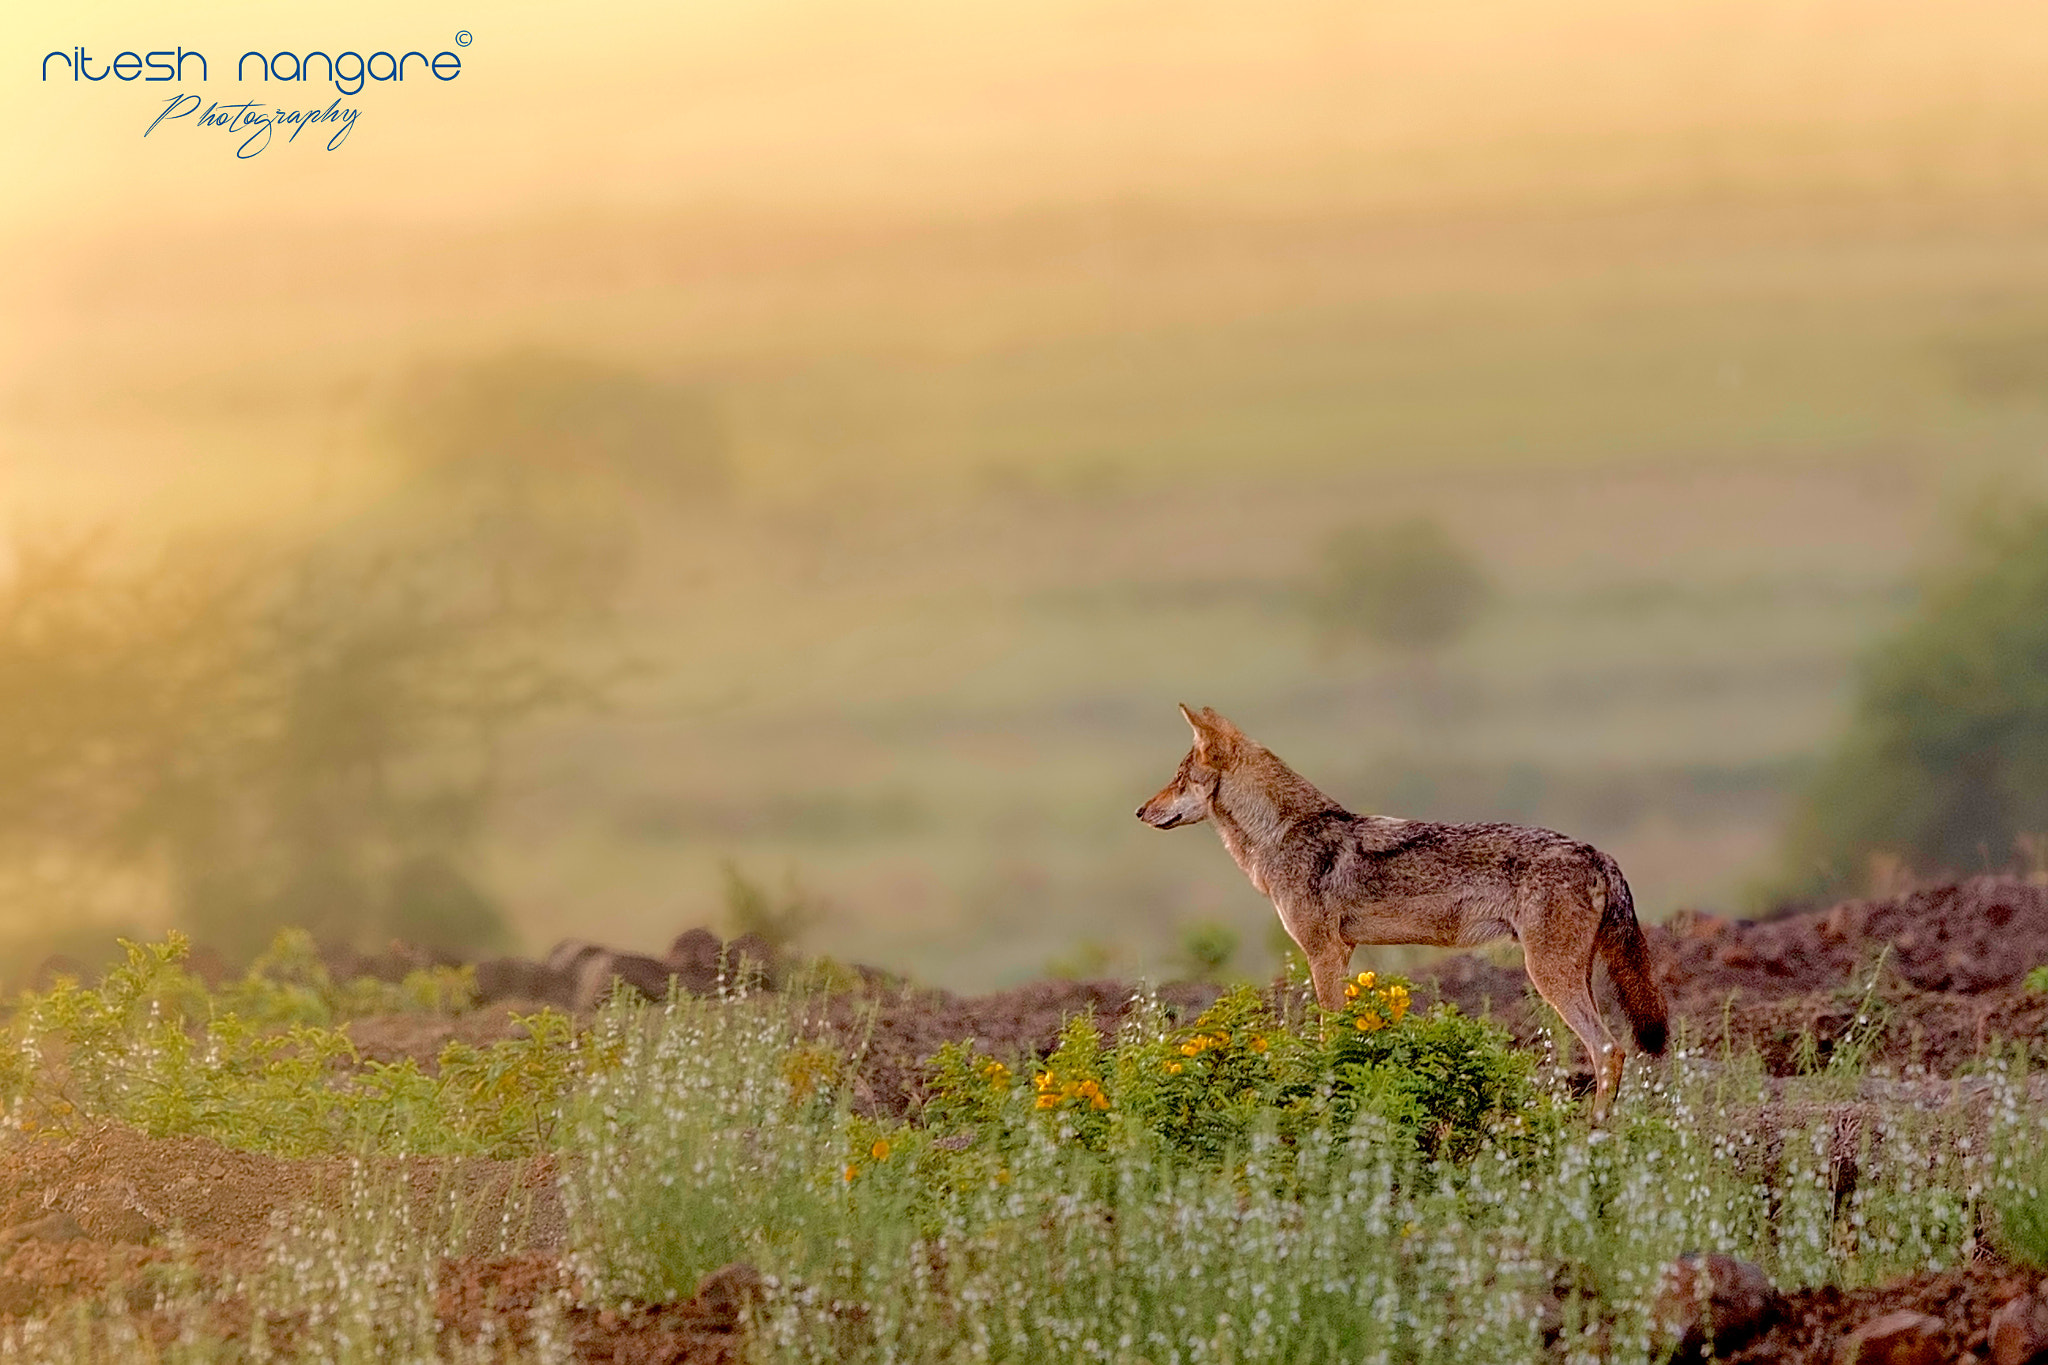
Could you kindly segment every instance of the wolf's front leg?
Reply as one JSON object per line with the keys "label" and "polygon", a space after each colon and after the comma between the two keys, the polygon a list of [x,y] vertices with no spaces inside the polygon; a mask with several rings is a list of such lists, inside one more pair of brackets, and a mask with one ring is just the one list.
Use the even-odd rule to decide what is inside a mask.
{"label": "wolf's front leg", "polygon": [[1317,943],[1313,948],[1303,945],[1308,958],[1311,980],[1319,1003],[1324,1010],[1334,1012],[1342,1009],[1345,1002],[1344,985],[1353,946],[1332,937]]}

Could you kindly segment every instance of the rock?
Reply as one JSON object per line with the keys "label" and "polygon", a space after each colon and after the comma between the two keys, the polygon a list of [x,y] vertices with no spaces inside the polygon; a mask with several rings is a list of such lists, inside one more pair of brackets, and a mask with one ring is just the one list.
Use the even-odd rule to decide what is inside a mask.
{"label": "rock", "polygon": [[582,957],[576,972],[575,1008],[579,1010],[593,1009],[612,993],[616,983],[622,983],[651,1001],[665,998],[668,986],[668,969],[662,961],[642,955],[600,950]]}
{"label": "rock", "polygon": [[2009,1301],[1993,1313],[1989,1326],[1987,1340],[1989,1365],[2040,1365],[2048,1360],[2048,1295],[2039,1290],[2033,1293],[2024,1293]]}
{"label": "rock", "polygon": [[319,948],[318,955],[331,980],[342,983],[366,977],[394,984],[401,983],[412,972],[440,967],[456,967],[463,962],[459,955],[445,949],[393,940],[374,953],[363,953],[346,944],[325,944]]}
{"label": "rock", "polygon": [[1842,1339],[1836,1353],[1836,1365],[1940,1365],[1947,1357],[1943,1339],[1944,1326],[1940,1319],[1909,1310],[1897,1310],[1864,1323]]}
{"label": "rock", "polygon": [[573,973],[549,969],[545,964],[522,958],[499,958],[478,962],[474,969],[479,1004],[505,1000],[528,1000],[567,1009],[575,1007],[576,979]]}
{"label": "rock", "polygon": [[719,985],[724,946],[715,934],[700,926],[679,934],[663,957],[668,970],[676,976],[678,986],[694,994],[707,995],[716,993]]}
{"label": "rock", "polygon": [[750,1264],[736,1261],[708,1274],[699,1282],[693,1305],[705,1321],[705,1326],[714,1330],[734,1331],[743,1325],[749,1313],[763,1297],[765,1287],[760,1272]]}
{"label": "rock", "polygon": [[567,939],[556,944],[543,961],[543,966],[551,971],[574,975],[579,971],[585,959],[590,955],[607,951],[598,945],[575,939]]}
{"label": "rock", "polygon": [[1776,1323],[1783,1310],[1783,1299],[1759,1266],[1721,1254],[1702,1255],[1689,1253],[1666,1265],[1652,1310],[1653,1325],[1663,1340],[1670,1342],[1678,1355],[1697,1359],[1709,1345],[1719,1355],[1748,1342]]}

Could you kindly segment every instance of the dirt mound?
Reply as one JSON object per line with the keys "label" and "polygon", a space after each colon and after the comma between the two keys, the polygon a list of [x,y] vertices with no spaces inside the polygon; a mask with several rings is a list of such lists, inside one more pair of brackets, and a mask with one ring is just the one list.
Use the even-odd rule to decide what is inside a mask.
{"label": "dirt mound", "polygon": [[[1894,899],[1845,902],[1828,909],[1754,924],[1690,911],[1646,931],[1675,1022],[1684,1022],[1695,1042],[1756,1048],[1773,1074],[1785,1075],[1827,1059],[1848,1037],[1863,1035],[1869,1061],[1946,1075],[1982,1055],[1995,1039],[2031,1039],[2048,1049],[2048,995],[2023,987],[2025,972],[2048,961],[2048,887],[2007,879],[1985,878],[1957,885],[1928,888]],[[918,989],[833,996],[819,1006],[819,1030],[859,1056],[857,1101],[867,1111],[906,1114],[923,1094],[926,1060],[947,1042],[972,1038],[998,1057],[1029,1060],[1049,1053],[1068,1017],[1092,1013],[1107,1035],[1127,1011],[1138,987],[1129,981],[1045,981],[976,998]],[[1458,953],[1418,973],[1419,1001],[1448,1000],[1468,1013],[1491,1015],[1526,1043],[1536,1040],[1553,1019],[1513,957]],[[1217,987],[1180,982],[1158,989],[1171,1010],[1189,1019],[1217,998]],[[1856,1023],[1874,978],[1873,1013],[1883,1024]],[[1600,973],[1603,1002],[1612,1018],[1620,1018]]]}
{"label": "dirt mound", "polygon": [[1843,1339],[1859,1327],[1891,1312],[1908,1311],[1924,1314],[1941,1322],[1939,1360],[1979,1360],[1985,1351],[1994,1312],[2040,1283],[2048,1294],[2048,1280],[1996,1259],[1983,1259],[1940,1273],[1922,1273],[1880,1288],[1855,1290],[1827,1287],[1790,1291],[1778,1324],[1730,1358],[1746,1365],[1835,1365]]}
{"label": "dirt mound", "polygon": [[1902,980],[1923,991],[1978,994],[2014,987],[2031,968],[2048,963],[2048,887],[2011,879],[1984,877],[1960,884],[1924,888],[1893,899],[1847,901],[1821,911],[1750,924],[1697,913],[1682,914],[1651,936],[1661,959],[1667,988],[1691,997],[1724,998],[1733,991],[1765,998],[1831,988],[1867,972],[1881,955]]}
{"label": "dirt mound", "polygon": [[[2011,879],[1981,878],[1964,884],[1925,888],[1894,899],[1847,901],[1823,910],[1754,923],[1688,911],[1646,931],[1674,1020],[1687,1025],[1694,1041],[1757,1048],[1773,1073],[1787,1074],[1802,1064],[1825,1060],[1846,1037],[1864,1034],[1870,1061],[1945,1074],[1981,1056],[1993,1039],[2012,1038],[2048,1043],[2048,995],[2025,989],[2024,974],[2048,961],[2048,887]],[[1453,1001],[1468,1012],[1489,1012],[1526,1041],[1538,1032],[1548,1012],[1533,1001],[1521,966],[1474,955],[1458,955],[1420,973],[1430,995]],[[1871,1017],[1856,1025],[1868,993]]]}

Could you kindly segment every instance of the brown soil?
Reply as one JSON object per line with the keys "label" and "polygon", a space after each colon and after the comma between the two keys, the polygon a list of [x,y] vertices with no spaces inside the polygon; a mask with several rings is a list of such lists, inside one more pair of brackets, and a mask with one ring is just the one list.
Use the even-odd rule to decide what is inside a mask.
{"label": "brown soil", "polygon": [[437,1313],[444,1335],[467,1344],[486,1338],[524,1345],[530,1340],[534,1315],[552,1307],[578,1360],[626,1365],[725,1365],[745,1359],[742,1331],[746,1303],[758,1290],[758,1276],[747,1266],[730,1266],[707,1277],[695,1297],[686,1302],[616,1312],[576,1302],[573,1286],[556,1257],[537,1253],[510,1257],[455,1260],[444,1264],[437,1290]]}
{"label": "brown soil", "polygon": [[1842,1338],[1863,1324],[1891,1312],[1910,1309],[1943,1322],[1941,1360],[1972,1362],[1982,1358],[1993,1312],[2038,1284],[2048,1293],[2048,1279],[1994,1259],[1984,1259],[1947,1272],[1919,1274],[1880,1288],[1851,1290],[1826,1287],[1788,1292],[1780,1322],[1731,1358],[1746,1365],[1834,1365]]}

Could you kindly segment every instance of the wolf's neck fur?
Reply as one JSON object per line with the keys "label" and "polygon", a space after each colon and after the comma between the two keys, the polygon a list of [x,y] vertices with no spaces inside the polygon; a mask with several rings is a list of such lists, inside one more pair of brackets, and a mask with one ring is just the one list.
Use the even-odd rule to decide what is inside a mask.
{"label": "wolf's neck fur", "polygon": [[1344,809],[1266,749],[1255,747],[1223,769],[1211,806],[1211,816],[1230,855],[1263,894],[1267,890],[1262,871],[1291,826],[1305,816]]}

